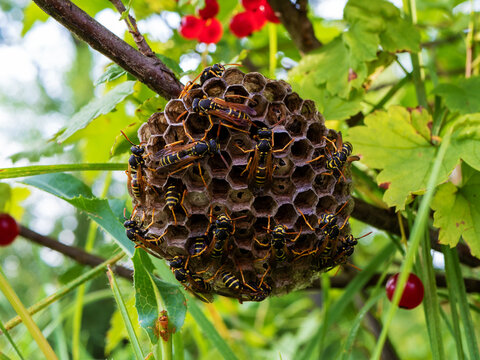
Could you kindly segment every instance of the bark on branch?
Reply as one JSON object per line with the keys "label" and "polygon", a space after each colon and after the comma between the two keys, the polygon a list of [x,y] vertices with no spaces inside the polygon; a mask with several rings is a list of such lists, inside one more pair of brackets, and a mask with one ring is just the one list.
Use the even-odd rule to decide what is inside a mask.
{"label": "bark on branch", "polygon": [[129,45],[91,17],[81,9],[71,2],[67,0],[34,0],[35,3],[44,11],[64,26],[79,38],[87,43],[93,48],[109,58],[161,96],[167,99],[177,98],[182,89],[182,85],[176,78],[172,71],[165,66],[160,60],[155,57],[149,57],[144,55]]}
{"label": "bark on branch", "polygon": [[293,41],[301,53],[307,53],[323,45],[316,37],[313,28],[313,26],[307,16],[307,10],[308,0],[298,0],[293,3],[288,0],[268,0],[268,2],[287,30],[292,38]]}

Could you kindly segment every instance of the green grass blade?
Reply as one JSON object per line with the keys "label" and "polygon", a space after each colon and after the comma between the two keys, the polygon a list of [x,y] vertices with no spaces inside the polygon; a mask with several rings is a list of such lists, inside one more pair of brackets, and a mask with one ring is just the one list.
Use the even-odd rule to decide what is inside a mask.
{"label": "green grass blade", "polygon": [[21,167],[7,168],[0,169],[0,179],[24,177],[39,175],[43,174],[74,171],[92,171],[115,170],[119,171],[128,169],[126,163],[82,163],[80,164],[72,164],[50,165],[38,165]]}
{"label": "green grass blade", "polygon": [[409,247],[398,278],[397,284],[387,316],[372,356],[372,359],[378,360],[379,359],[391,324],[399,303],[401,295],[406,284],[408,276],[412,268],[415,255],[417,252],[428,219],[430,206],[435,190],[435,186],[445,155],[450,143],[451,133],[451,128],[445,135],[442,141],[440,148],[437,153],[427,184],[427,190],[421,202],[410,236]]}
{"label": "green grass blade", "polygon": [[302,360],[310,359],[313,354],[315,349],[318,345],[318,339],[323,331],[323,327],[329,328],[331,324],[336,323],[342,315],[346,308],[353,300],[354,295],[361,290],[373,275],[381,266],[385,261],[389,260],[396,250],[394,243],[389,243],[372,260],[367,267],[358,274],[353,281],[351,281],[345,289],[342,295],[331,308],[328,321],[321,324],[312,338],[306,345],[302,352],[298,355],[297,359]]}
{"label": "green grass blade", "polygon": [[1,330],[3,335],[5,335],[8,341],[11,345],[12,347],[15,351],[18,356],[21,360],[24,360],[24,358],[22,355],[15,342],[12,338],[9,333],[5,328],[2,322],[0,320],[0,330]]}
{"label": "green grass blade", "polygon": [[436,283],[431,255],[430,240],[428,233],[428,228],[426,227],[424,239],[422,246],[422,251],[423,263],[421,267],[422,269],[422,276],[425,289],[425,294],[423,304],[432,353],[433,359],[445,359],[445,356],[442,339],[441,332],[442,327],[440,321],[439,306]]}
{"label": "green grass blade", "polygon": [[178,333],[174,333],[172,336],[173,342],[174,356],[175,360],[184,360],[184,347],[183,338],[182,334]]}
{"label": "green grass blade", "polygon": [[351,325],[351,329],[346,341],[341,351],[340,360],[348,360],[351,354],[351,350],[353,346],[354,342],[363,319],[368,312],[384,295],[384,291],[382,288],[378,288],[360,310],[357,315],[354,321]]}
{"label": "green grass blade", "polygon": [[27,310],[14,291],[11,287],[8,281],[5,277],[2,270],[0,268],[0,290],[5,296],[13,308],[21,318],[29,332],[35,341],[47,360],[56,360],[58,359],[50,345],[40,330],[31,317]]}
{"label": "green grass blade", "polygon": [[452,273],[452,278],[453,282],[450,284],[454,290],[457,296],[459,307],[460,319],[461,319],[465,335],[467,349],[471,359],[480,359],[480,353],[479,355],[478,345],[475,333],[475,329],[472,320],[471,314],[469,310],[468,298],[465,289],[465,285],[463,281],[458,281],[463,279],[460,267],[458,256],[456,249],[452,249],[445,245],[443,249],[444,250],[446,270]]}
{"label": "green grass blade", "polygon": [[[29,314],[32,315],[47,307],[47,306],[60,299],[82,284],[98,275],[102,273],[107,266],[115,263],[121,259],[124,255],[123,253],[115,256],[109,259],[70,282],[51,295],[38,302],[27,309]],[[6,323],[5,326],[8,331],[23,321],[19,316],[17,316]]]}
{"label": "green grass blade", "polygon": [[204,336],[210,340],[212,344],[216,347],[224,359],[229,360],[236,360],[237,358],[230,347],[220,335],[215,328],[211,322],[205,316],[200,308],[192,298],[188,304],[188,308],[191,314],[195,320],[197,324],[202,330]]}
{"label": "green grass blade", "polygon": [[112,290],[112,291],[126,327],[130,342],[133,348],[136,360],[144,360],[144,356],[140,346],[139,341],[137,337],[129,314],[125,304],[121,293],[113,273],[109,265],[107,273],[108,277]]}
{"label": "green grass blade", "polygon": [[[328,323],[328,321],[330,310],[330,279],[328,273],[321,273],[321,281],[323,300],[322,318],[324,323]],[[327,330],[327,326],[323,326],[318,341],[319,351],[320,355],[323,352]]]}

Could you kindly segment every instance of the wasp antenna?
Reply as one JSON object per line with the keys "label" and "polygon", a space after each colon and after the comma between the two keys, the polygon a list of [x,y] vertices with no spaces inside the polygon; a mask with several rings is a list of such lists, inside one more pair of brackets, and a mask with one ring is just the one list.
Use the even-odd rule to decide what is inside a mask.
{"label": "wasp antenna", "polygon": [[129,142],[134,146],[138,146],[132,142],[125,133],[121,130],[120,131],[122,134],[127,140]]}

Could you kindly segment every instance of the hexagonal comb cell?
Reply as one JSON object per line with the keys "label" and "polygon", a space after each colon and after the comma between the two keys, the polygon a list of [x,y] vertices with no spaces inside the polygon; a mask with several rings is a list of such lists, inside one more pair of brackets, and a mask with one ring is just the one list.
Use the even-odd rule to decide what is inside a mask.
{"label": "hexagonal comb cell", "polygon": [[254,201],[252,206],[258,216],[266,216],[275,212],[277,207],[277,204],[274,199],[270,196],[258,196]]}
{"label": "hexagonal comb cell", "polygon": [[[237,290],[227,289],[220,275],[210,282],[213,288],[212,292],[246,301],[259,300],[270,295],[278,295],[308,286],[317,275],[316,271],[325,271],[326,267],[310,256],[296,257],[292,251],[312,250],[316,242],[323,239],[324,235],[318,224],[318,217],[327,212],[338,211],[349,198],[352,185],[350,168],[346,165],[342,171],[346,178],[329,175],[325,165],[334,149],[323,137],[328,134],[330,139],[336,140],[336,132],[325,128],[324,119],[311,100],[302,100],[286,81],[271,81],[256,73],[245,74],[238,68],[233,66],[228,68],[220,78],[213,78],[195,86],[181,99],[174,99],[167,104],[165,113],[154,113],[140,129],[138,138],[148,148],[143,171],[146,186],[141,189],[142,196],[133,200],[140,215],[145,211],[145,226],[155,210],[154,223],[149,229],[149,235],[158,237],[168,232],[156,243],[143,244],[152,252],[170,260],[176,255],[186,256],[191,253],[196,237],[204,236],[208,244],[217,225],[229,229],[221,215],[234,218],[235,232],[231,234],[220,258],[211,257],[210,252],[191,259],[188,265],[190,272],[197,273],[207,269],[203,279],[213,276],[218,270],[227,271],[240,280],[240,268],[248,282],[256,286],[262,277],[269,287],[258,291],[242,286]],[[207,117],[193,114],[192,100],[204,97],[217,97],[226,101],[241,103],[254,109],[251,123],[236,126],[234,120],[212,115],[213,127],[205,134],[210,124]],[[273,175],[262,188],[257,188],[245,170],[248,159],[254,157],[255,147],[259,142],[258,133],[264,127],[273,131],[273,151],[286,149],[272,154]],[[215,139],[225,161],[217,154],[200,158],[182,153],[182,163],[159,166],[160,159],[167,154],[178,151],[193,142],[185,135],[185,131],[193,136],[195,141]],[[291,233],[301,232],[295,242],[287,241],[286,259],[279,260],[271,249],[272,229],[279,224],[286,226]],[[172,184],[181,192],[187,190],[183,204],[185,209],[179,205],[174,208],[176,222],[170,209],[166,205],[166,192]],[[347,220],[354,202],[349,202],[338,216],[339,222],[345,223],[340,236],[347,236],[349,229]],[[304,213],[308,223],[316,228],[313,232],[305,223],[300,211]],[[331,266],[346,259],[329,259]],[[314,162],[307,162],[318,155],[324,156]],[[178,171],[184,164],[191,164],[189,168]],[[190,110],[183,118],[178,115],[186,110]],[[287,238],[291,240],[297,235],[288,233]],[[230,93],[242,96],[229,99]],[[176,148],[167,145],[179,141]],[[246,153],[238,149],[237,144],[246,151],[253,150]],[[199,172],[198,163],[201,169],[205,185]],[[241,128],[233,129],[227,125]]]}
{"label": "hexagonal comb cell", "polygon": [[271,102],[284,100],[283,99],[287,93],[283,84],[277,81],[272,81],[267,83],[263,92],[263,94],[267,100]]}
{"label": "hexagonal comb cell", "polygon": [[207,116],[201,116],[197,114],[191,113],[185,119],[185,128],[192,137],[196,140],[202,139],[205,135],[205,131],[209,128],[210,124],[209,120]]}
{"label": "hexagonal comb cell", "polygon": [[263,75],[259,73],[249,73],[247,74],[246,74],[244,79],[244,83],[243,83],[248,92],[253,93],[260,92],[264,87],[266,83],[266,81]]}
{"label": "hexagonal comb cell", "polygon": [[269,126],[273,126],[279,123],[283,123],[286,119],[287,110],[284,104],[282,103],[272,103],[268,108],[268,110],[266,116],[267,121]]}
{"label": "hexagonal comb cell", "polygon": [[303,116],[299,115],[292,115],[287,122],[286,128],[292,137],[303,137],[306,129],[307,123]]}
{"label": "hexagonal comb cell", "polygon": [[291,178],[297,189],[300,188],[304,188],[311,187],[311,184],[315,174],[310,165],[306,165],[301,167],[297,167],[293,173]]}
{"label": "hexagonal comb cell", "polygon": [[221,97],[223,94],[226,88],[224,81],[220,78],[212,78],[205,82],[203,88],[208,97]]}
{"label": "hexagonal comb cell", "polygon": [[182,101],[180,100],[170,100],[172,101],[168,102],[165,108],[165,113],[168,124],[172,125],[175,124],[181,123],[181,120],[180,115],[186,111],[186,109]]}
{"label": "hexagonal comb cell", "polygon": [[321,123],[315,122],[309,126],[307,133],[307,139],[309,139],[314,146],[318,146],[323,145],[325,144],[324,135],[326,135],[326,129]]}
{"label": "hexagonal comb cell", "polygon": [[305,161],[309,160],[311,155],[313,151],[313,147],[309,141],[305,139],[302,140],[294,142],[291,146],[291,153],[293,158],[297,161]]}
{"label": "hexagonal comb cell", "polygon": [[287,95],[284,101],[285,101],[285,105],[286,105],[290,112],[294,113],[298,111],[299,111],[303,101],[297,93],[292,93],[288,95]]}
{"label": "hexagonal comb cell", "polygon": [[223,75],[224,80],[225,80],[228,85],[241,84],[242,84],[244,77],[244,73],[237,68],[233,67],[230,68],[226,69]]}

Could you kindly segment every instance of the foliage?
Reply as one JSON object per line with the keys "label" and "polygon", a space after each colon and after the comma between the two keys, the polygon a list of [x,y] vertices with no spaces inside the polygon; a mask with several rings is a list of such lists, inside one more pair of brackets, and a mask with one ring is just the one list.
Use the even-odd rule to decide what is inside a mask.
{"label": "foliage", "polygon": [[[134,284],[110,272],[111,290],[105,277],[90,281],[83,303],[67,294],[53,307],[34,316],[28,331],[22,324],[9,331],[10,338],[0,337],[0,357],[36,359],[40,355],[31,335],[48,348],[34,328],[34,321],[57,354],[79,354],[80,358],[132,359],[152,353],[152,358],[263,358],[301,359],[320,358],[362,359],[378,357],[387,336],[399,358],[478,358],[477,340],[479,324],[477,298],[466,291],[462,276],[478,277],[478,269],[465,267],[454,246],[467,244],[472,254],[480,259],[480,107],[480,67],[477,28],[479,14],[470,8],[471,3],[458,0],[405,0],[403,9],[386,0],[348,0],[341,19],[329,20],[311,0],[308,17],[322,46],[306,54],[300,52],[291,35],[282,25],[271,25],[241,41],[227,30],[218,44],[208,46],[182,38],[178,33],[179,19],[204,6],[204,1],[143,0],[123,2],[159,59],[186,83],[209,64],[243,61],[245,68],[287,80],[301,97],[313,99],[330,126],[342,131],[362,160],[353,164],[356,197],[382,208],[393,207],[406,221],[405,237],[377,232],[361,240],[352,260],[364,270],[354,277],[347,267],[335,278],[335,270],[321,278],[322,297],[303,291],[257,303],[239,304],[227,298],[217,298],[214,304],[203,304],[178,285],[165,262],[136,250],[123,229],[124,208],[130,208],[124,173],[131,144],[119,133],[122,129],[133,143],[137,143],[136,131],[153,113],[162,110],[167,102],[117,64],[103,61],[66,31],[56,39],[67,43],[57,51],[63,56],[33,50],[35,75],[27,82],[26,52],[14,60],[26,68],[7,86],[0,85],[0,116],[8,118],[3,137],[2,157],[9,160],[0,171],[0,210],[11,213],[19,222],[53,238],[83,247],[91,220],[103,231],[91,231],[95,242],[92,253],[107,258],[120,249],[127,253],[134,267]],[[10,295],[18,293],[18,310],[42,301],[54,289],[71,284],[85,270],[41,247],[18,241],[1,251],[0,266],[6,275],[1,288]],[[6,15],[0,29],[8,44],[32,44],[54,22],[34,3],[8,0],[0,5]],[[382,294],[382,280],[393,271],[406,275],[413,268],[429,290],[423,308],[397,314]],[[96,19],[125,17],[111,3],[88,0],[76,4]],[[173,333],[167,343],[154,332],[160,312],[166,309]],[[221,3],[218,18],[226,29],[230,20],[242,7],[233,1]],[[72,319],[75,305],[84,309],[80,345],[73,341]],[[430,239],[434,244],[438,233],[446,266],[431,259]],[[17,314],[0,296],[1,325]],[[135,42],[124,24],[119,36],[135,48]],[[367,232],[365,224],[351,220],[355,235]],[[367,321],[383,327],[380,337],[370,332]],[[435,283],[435,277],[446,277],[448,293]],[[68,67],[57,66],[48,64],[66,55]],[[336,280],[348,278],[348,285],[335,289]],[[104,177],[116,171],[110,184]],[[11,69],[13,62],[1,67]]]}

